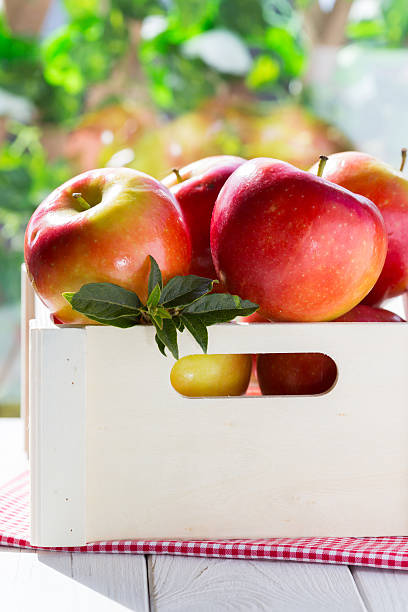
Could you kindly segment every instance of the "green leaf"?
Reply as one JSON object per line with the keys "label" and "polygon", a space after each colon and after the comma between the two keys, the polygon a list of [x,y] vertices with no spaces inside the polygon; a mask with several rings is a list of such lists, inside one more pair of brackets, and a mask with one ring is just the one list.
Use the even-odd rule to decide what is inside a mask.
{"label": "green leaf", "polygon": [[156,315],[163,319],[165,318],[167,319],[171,319],[173,318],[166,308],[159,306],[155,309]]}
{"label": "green leaf", "polygon": [[72,305],[72,300],[75,294],[75,292],[65,292],[62,294],[65,299]]}
{"label": "green leaf", "polygon": [[163,319],[154,312],[149,311],[148,316],[150,317],[151,321],[154,325],[160,329],[164,328],[163,327]]}
{"label": "green leaf", "polygon": [[206,278],[193,275],[189,275],[185,276],[176,276],[169,280],[169,281],[163,289],[160,300],[160,303],[168,308],[172,308],[182,306],[189,304],[203,295],[208,293],[212,288],[215,281],[211,279]]}
{"label": "green leaf", "polygon": [[89,283],[82,286],[80,290],[75,293],[67,292],[63,294],[74,310],[83,314],[94,320],[109,322],[122,317],[131,317],[136,321],[140,316],[140,309],[143,305],[137,295],[133,292],[111,283]]}
{"label": "green leaf", "polygon": [[200,318],[193,315],[181,314],[180,318],[189,332],[191,333],[202,349],[204,353],[207,353],[208,341],[208,333],[205,324],[201,322]]}
{"label": "green leaf", "polygon": [[156,332],[155,339],[155,340],[160,352],[165,356],[166,356],[165,348],[165,344],[160,340]]}
{"label": "green leaf", "polygon": [[140,317],[136,317],[129,315],[124,315],[115,319],[105,319],[91,315],[85,315],[90,319],[102,324],[116,327],[121,328],[128,328],[136,326],[140,322]]}
{"label": "green leaf", "polygon": [[158,305],[161,293],[161,290],[159,284],[156,284],[155,286],[149,294],[147,302],[147,306],[149,310],[156,307]]}
{"label": "green leaf", "polygon": [[175,359],[179,358],[178,346],[177,341],[177,329],[175,323],[172,320],[166,319],[162,320],[163,326],[161,330],[156,324],[156,333],[158,338],[171,352]]}
{"label": "green leaf", "polygon": [[149,296],[156,286],[158,284],[161,291],[163,285],[161,272],[159,267],[155,259],[151,255],[149,256],[151,265],[149,277],[148,282],[148,294]]}
{"label": "green leaf", "polygon": [[243,300],[238,296],[227,294],[209,294],[202,297],[184,308],[182,312],[183,315],[189,314],[199,318],[202,323],[207,326],[232,320],[237,316],[247,316],[258,310],[258,305],[248,300]]}
{"label": "green leaf", "polygon": [[173,320],[178,330],[178,331],[183,332],[185,327],[184,324],[181,319],[180,316],[173,316],[172,320]]}

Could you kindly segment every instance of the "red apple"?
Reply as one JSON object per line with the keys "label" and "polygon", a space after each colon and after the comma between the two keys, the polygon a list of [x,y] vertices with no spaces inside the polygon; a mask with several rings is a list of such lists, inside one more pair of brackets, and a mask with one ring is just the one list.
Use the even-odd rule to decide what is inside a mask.
{"label": "red apple", "polygon": [[115,152],[125,149],[135,143],[147,130],[157,126],[158,120],[155,114],[151,109],[141,105],[126,101],[118,104],[112,104],[85,114],[75,128],[69,132],[64,148],[65,155],[76,172],[81,172],[105,165]]}
{"label": "red apple", "polygon": [[217,278],[212,259],[210,247],[210,225],[213,208],[218,195],[227,178],[245,161],[243,158],[226,155],[208,157],[194,162],[177,171],[174,171],[162,181],[165,186],[169,188],[178,201],[190,232],[192,247],[192,254],[191,273],[210,278]]}
{"label": "red apple", "polygon": [[75,292],[86,282],[111,282],[136,292],[142,301],[147,300],[147,282],[150,266],[148,256],[152,255],[159,264],[165,282],[175,275],[188,273],[191,259],[191,247],[189,233],[177,202],[168,189],[152,177],[128,168],[114,169],[100,169],[86,172],[70,180],[50,194],[34,213],[27,227],[25,241],[25,258],[29,275],[38,294],[57,320],[67,323],[92,323],[86,317],[75,312],[61,295],[64,291]]}
{"label": "red apple", "polygon": [[360,304],[349,312],[339,317],[334,321],[339,322],[404,322],[404,320],[398,315],[388,310],[369,306],[364,304]]}
{"label": "red apple", "polygon": [[227,180],[218,197],[214,208],[211,226],[211,249],[217,274],[229,292],[259,304],[259,314],[270,319],[284,321],[321,321],[333,319],[350,310],[366,296],[378,278],[386,256],[387,240],[383,219],[375,205],[367,199],[337,186],[321,178],[275,159],[259,158],[244,163]]}
{"label": "red apple", "polygon": [[332,387],[337,377],[337,367],[331,358],[321,353],[273,353],[257,355],[257,376],[262,395],[311,395],[323,393]]}
{"label": "red apple", "polygon": [[[408,180],[403,174],[387,164],[369,155],[358,152],[345,152],[336,154],[330,156],[324,170],[324,178],[343,187],[368,198],[377,205],[383,216],[388,236],[388,251],[383,270],[377,282],[363,302],[372,305],[378,305],[385,299],[399,295],[408,289]],[[311,173],[316,170],[317,166],[312,168]]]}
{"label": "red apple", "polygon": [[[306,395],[323,393],[331,388],[337,378],[337,369],[333,360],[326,355],[319,353],[273,353],[257,355],[257,373],[259,386],[263,395]],[[387,310],[362,305],[358,305],[354,309],[338,318],[335,322],[399,322],[404,321],[401,317]]]}
{"label": "red apple", "polygon": [[251,315],[249,315],[245,317],[240,317],[236,320],[241,323],[267,323],[271,321],[258,313],[258,310]]}

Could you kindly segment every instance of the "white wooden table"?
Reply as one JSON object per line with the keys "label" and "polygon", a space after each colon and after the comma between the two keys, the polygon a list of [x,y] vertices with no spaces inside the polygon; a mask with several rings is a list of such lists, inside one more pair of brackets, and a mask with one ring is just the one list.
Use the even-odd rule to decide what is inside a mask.
{"label": "white wooden table", "polygon": [[[228,560],[148,555],[33,552],[23,550],[0,547],[0,610],[7,612],[89,612],[112,612],[123,610],[170,612],[266,611],[283,612],[362,612],[402,612],[408,610],[408,572],[331,565],[273,561]],[[0,483],[25,467],[22,449],[22,428],[19,419],[0,419]]]}

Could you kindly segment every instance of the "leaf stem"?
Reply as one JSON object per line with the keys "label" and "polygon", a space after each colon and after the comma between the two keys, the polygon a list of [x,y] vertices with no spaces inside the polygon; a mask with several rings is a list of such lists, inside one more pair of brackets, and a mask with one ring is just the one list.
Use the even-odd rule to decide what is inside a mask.
{"label": "leaf stem", "polygon": [[71,195],[77,200],[83,211],[87,210],[91,208],[91,206],[85,199],[81,193],[77,192],[76,192]]}
{"label": "leaf stem", "polygon": [[321,155],[319,159],[319,164],[317,172],[317,176],[320,177],[322,177],[325,166],[328,160],[328,157],[324,155]]}
{"label": "leaf stem", "polygon": [[405,163],[406,163],[407,153],[407,148],[402,148],[401,151],[401,160],[400,171],[401,173],[404,169]]}

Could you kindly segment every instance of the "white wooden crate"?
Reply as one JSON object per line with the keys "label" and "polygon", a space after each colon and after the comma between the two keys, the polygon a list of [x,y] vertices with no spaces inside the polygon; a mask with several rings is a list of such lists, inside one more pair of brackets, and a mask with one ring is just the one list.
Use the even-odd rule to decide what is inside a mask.
{"label": "white wooden crate", "polygon": [[[153,327],[141,326],[125,330],[98,326],[53,326],[42,309],[41,320],[30,321],[29,395],[32,543],[39,546],[74,546],[105,539],[204,539],[303,536],[371,536],[408,535],[408,325],[396,323],[346,323],[219,325],[209,328],[209,353],[324,352],[336,361],[339,380],[331,391],[320,396],[274,397],[183,398],[170,386],[169,376],[174,359],[161,356],[155,344]],[[180,335],[181,356],[201,352],[189,334]]]}

